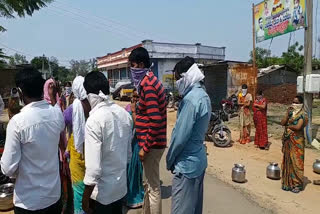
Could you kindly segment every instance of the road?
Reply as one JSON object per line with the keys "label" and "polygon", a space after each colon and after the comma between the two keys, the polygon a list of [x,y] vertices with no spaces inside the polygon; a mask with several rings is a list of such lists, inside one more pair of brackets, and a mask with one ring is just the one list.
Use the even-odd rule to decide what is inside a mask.
{"label": "road", "polygon": [[[248,199],[238,191],[224,183],[219,180],[212,175],[206,174],[204,184],[204,207],[203,214],[266,214],[271,212],[264,209],[260,207],[256,204]],[[165,156],[162,157],[161,163],[160,170],[162,185],[162,202],[163,214],[170,214],[171,200],[171,183],[172,175],[166,170],[165,165]],[[142,213],[140,208],[137,210],[129,210],[126,214],[138,214]]]}

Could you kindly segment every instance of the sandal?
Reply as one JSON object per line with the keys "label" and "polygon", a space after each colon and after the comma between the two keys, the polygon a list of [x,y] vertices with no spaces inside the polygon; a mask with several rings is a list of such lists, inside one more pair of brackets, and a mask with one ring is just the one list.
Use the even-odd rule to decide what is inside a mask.
{"label": "sandal", "polygon": [[300,192],[301,190],[297,187],[293,189],[290,191],[296,194]]}
{"label": "sandal", "polygon": [[314,180],[313,183],[315,185],[320,185],[320,180]]}

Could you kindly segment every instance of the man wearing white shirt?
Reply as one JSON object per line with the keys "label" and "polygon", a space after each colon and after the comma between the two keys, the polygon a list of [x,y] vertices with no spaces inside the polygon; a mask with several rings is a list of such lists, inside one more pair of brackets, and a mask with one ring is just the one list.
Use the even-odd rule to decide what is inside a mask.
{"label": "man wearing white shirt", "polygon": [[59,172],[58,147],[60,134],[64,127],[64,119],[61,110],[57,107],[52,106],[42,99],[44,81],[40,72],[32,68],[25,68],[17,74],[15,80],[22,100],[25,104],[24,108],[10,120],[7,129],[5,147],[1,162],[1,169],[4,174],[8,176],[16,176],[16,180],[14,192],[14,207],[15,214],[31,213],[52,214],[56,214],[60,212],[61,208],[60,204],[61,188]]}
{"label": "man wearing white shirt", "polygon": [[[126,173],[127,164],[130,160],[131,156],[131,144],[133,123],[130,115],[125,109],[112,102],[109,98],[109,84],[107,78],[100,72],[91,72],[85,77],[84,86],[88,94],[88,98],[91,108],[89,117],[86,123],[85,134],[85,161],[86,169],[84,181],[86,185],[82,202],[82,208],[86,213],[105,214],[122,214],[122,206],[121,199],[127,194],[127,177]],[[89,207],[90,196],[93,201],[93,207]]]}
{"label": "man wearing white shirt", "polygon": [[257,41],[259,42],[264,40],[265,33],[263,27],[263,19],[261,18],[260,17],[258,21],[259,23],[259,29],[256,36],[257,36]]}

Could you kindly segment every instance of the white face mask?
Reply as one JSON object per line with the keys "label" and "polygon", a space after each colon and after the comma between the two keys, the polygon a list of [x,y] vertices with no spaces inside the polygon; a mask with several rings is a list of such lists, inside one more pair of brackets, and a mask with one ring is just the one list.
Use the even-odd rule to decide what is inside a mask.
{"label": "white face mask", "polygon": [[197,65],[198,64],[193,64],[188,70],[186,73],[182,73],[181,76],[181,80],[180,78],[177,82],[176,80],[176,85],[179,93],[181,96],[185,95],[186,91],[197,83],[198,83],[204,79],[204,75],[203,74]]}
{"label": "white face mask", "polygon": [[292,104],[291,106],[293,110],[293,112],[292,110],[293,116],[294,116],[299,113],[302,109],[303,108],[303,104]]}
{"label": "white face mask", "polygon": [[176,87],[178,91],[179,95],[183,96],[182,95],[184,94],[185,88],[185,81],[183,77],[182,78],[176,81]]}
{"label": "white face mask", "polygon": [[242,95],[245,96],[246,96],[247,92],[247,89],[242,89]]}
{"label": "white face mask", "polygon": [[88,94],[87,98],[90,104],[92,110],[98,103],[100,103],[102,99],[97,95],[95,94],[89,93],[91,94]]}
{"label": "white face mask", "polygon": [[92,110],[97,104],[98,104],[102,102],[109,102],[110,104],[110,98],[107,94],[106,96],[101,90],[98,95],[96,94],[91,93],[87,95],[87,98],[90,104]]}

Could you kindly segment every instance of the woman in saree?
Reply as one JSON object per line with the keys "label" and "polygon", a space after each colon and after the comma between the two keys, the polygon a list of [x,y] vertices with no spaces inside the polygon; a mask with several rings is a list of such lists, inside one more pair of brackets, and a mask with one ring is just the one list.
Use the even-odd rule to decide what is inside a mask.
{"label": "woman in saree", "polygon": [[[68,164],[67,160],[64,155],[66,150],[67,145],[65,132],[62,132],[60,135],[59,151],[60,167],[60,172],[62,195],[61,199],[63,207],[62,208],[62,214],[69,214],[73,213],[72,210],[72,205],[73,207],[72,200],[72,192],[70,176],[69,164]],[[44,98],[47,102],[53,106],[58,105],[60,109],[61,108],[60,103],[60,98],[58,92],[59,91],[57,83],[51,78],[45,82],[44,87]],[[63,109],[60,110],[63,112]]]}
{"label": "woman in saree", "polygon": [[268,145],[268,141],[267,122],[267,102],[266,98],[263,97],[263,92],[259,91],[255,100],[253,107],[254,116],[253,117],[256,130],[255,135],[255,139],[254,144],[261,149],[267,149]]}
{"label": "woman in saree", "polygon": [[282,150],[283,154],[282,169],[282,189],[286,191],[291,191],[295,193],[299,193],[303,189],[304,167],[304,151],[305,145],[304,128],[307,123],[308,119],[303,109],[303,99],[300,95],[294,98],[292,106],[288,108],[287,112],[285,116],[281,121],[281,125],[285,127],[282,141],[283,145]]}
{"label": "woman in saree", "polygon": [[239,117],[240,127],[240,138],[239,140],[240,144],[245,144],[250,143],[251,139],[250,140],[251,126],[251,114],[250,109],[252,102],[252,96],[249,92],[248,94],[248,87],[245,83],[243,86],[242,84],[242,90],[238,97],[238,102],[240,106]]}
{"label": "woman in saree", "polygon": [[[126,203],[128,207],[133,208],[137,208],[142,206],[144,197],[144,191],[142,179],[143,177],[143,169],[142,164],[139,157],[139,152],[140,148],[134,131],[134,136],[132,140],[132,157],[130,162],[128,166],[127,175],[127,182],[128,190],[126,199]],[[135,123],[135,119],[136,105],[139,99],[138,93],[137,93],[136,89],[134,89],[132,98],[131,105],[129,104],[126,108],[126,109],[132,116]]]}
{"label": "woman in saree", "polygon": [[71,174],[72,187],[73,191],[73,200],[74,214],[84,214],[82,207],[82,199],[85,187],[83,181],[85,173],[84,148],[84,134],[86,118],[88,118],[91,108],[89,103],[87,99],[87,94],[83,86],[84,78],[79,76],[74,79],[72,87],[72,92],[75,98],[73,102],[64,112],[64,116],[67,130],[68,134],[68,143],[67,150],[70,158],[69,163],[70,170]]}

